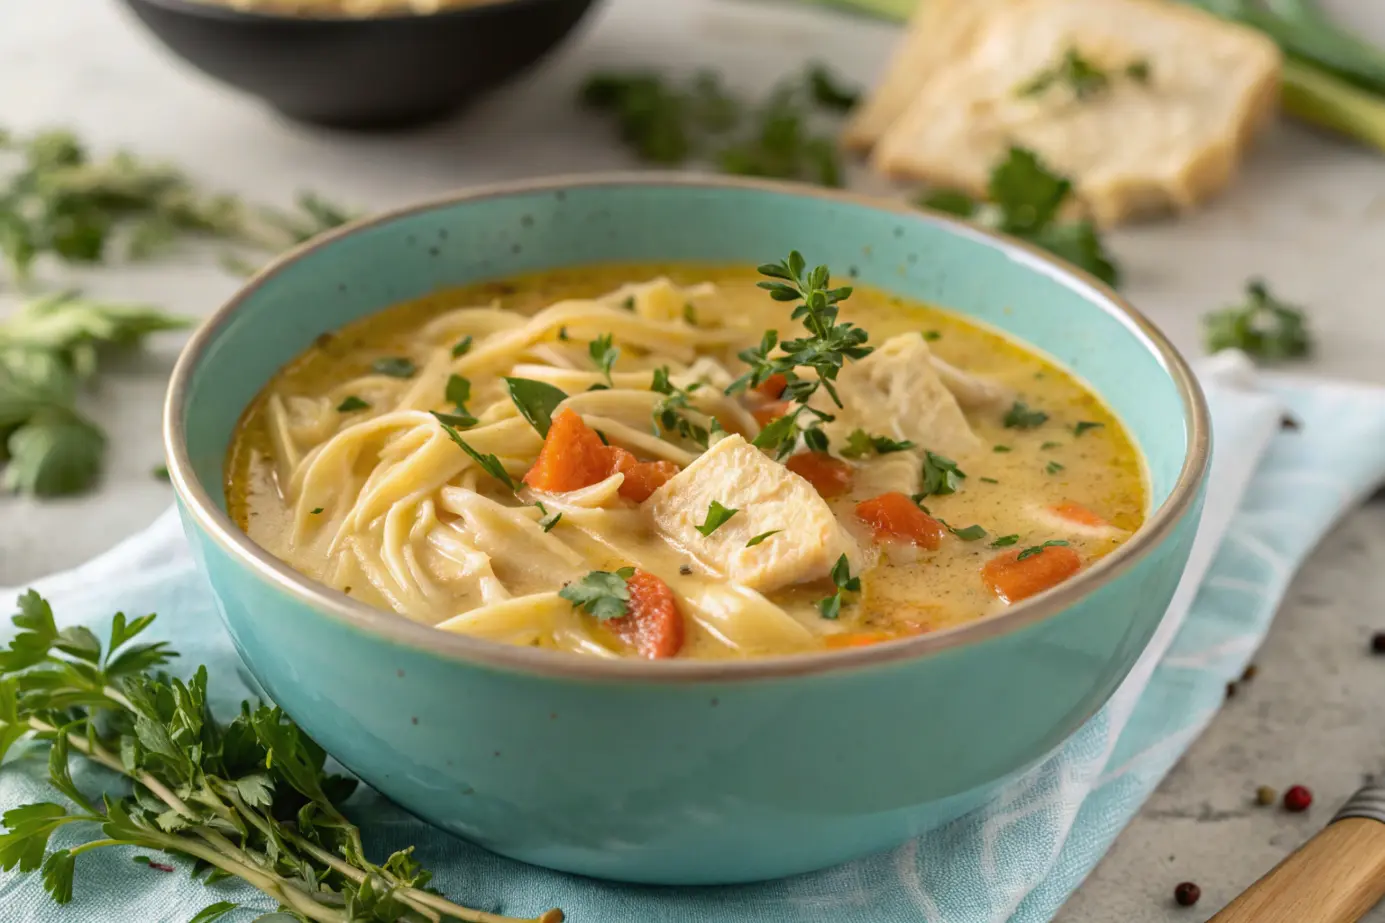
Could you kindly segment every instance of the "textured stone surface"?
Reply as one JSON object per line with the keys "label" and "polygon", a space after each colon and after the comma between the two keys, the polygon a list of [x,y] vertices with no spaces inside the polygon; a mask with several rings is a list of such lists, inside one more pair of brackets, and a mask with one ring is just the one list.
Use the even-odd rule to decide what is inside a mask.
{"label": "textured stone surface", "polygon": [[[98,146],[122,145],[184,164],[208,184],[274,203],[307,186],[365,207],[385,207],[462,185],[527,175],[629,166],[602,124],[575,108],[571,100],[579,77],[597,66],[717,67],[741,88],[760,88],[800,66],[805,48],[861,82],[877,73],[895,32],[888,26],[784,6],[693,0],[609,0],[576,40],[538,71],[449,125],[394,137],[360,137],[292,127],[166,57],[111,0],[0,3],[0,124],[16,130],[70,124]],[[1385,662],[1365,653],[1370,630],[1385,627],[1385,507],[1374,503],[1347,519],[1303,569],[1260,657],[1261,674],[1242,688],[1059,917],[1065,923],[1144,923],[1204,919],[1317,828],[1372,769],[1385,770]],[[1207,308],[1236,298],[1246,277],[1264,273],[1285,296],[1311,306],[1321,348],[1311,371],[1385,383],[1385,326],[1379,322],[1379,261],[1385,247],[1385,158],[1290,126],[1278,127],[1254,153],[1240,182],[1212,208],[1181,221],[1152,224],[1116,234],[1115,245],[1128,274],[1127,295],[1188,350],[1197,352],[1197,319]],[[113,436],[108,476],[98,494],[47,505],[0,497],[0,584],[15,584],[80,562],[150,522],[169,502],[168,488],[148,473],[161,462],[158,407],[179,340],[171,336],[144,357],[116,366],[90,404]],[[154,265],[69,277],[47,267],[48,282],[80,282],[103,294],[205,315],[235,288],[205,254],[188,254]],[[1319,799],[1307,816],[1251,806],[1259,783],[1282,789],[1295,781],[1310,785]],[[1385,44],[1385,7],[1372,0],[1340,0],[1327,6]],[[1202,884],[1203,902],[1191,911],[1172,904],[1172,886],[1186,878]],[[779,41],[762,41],[771,22]]]}

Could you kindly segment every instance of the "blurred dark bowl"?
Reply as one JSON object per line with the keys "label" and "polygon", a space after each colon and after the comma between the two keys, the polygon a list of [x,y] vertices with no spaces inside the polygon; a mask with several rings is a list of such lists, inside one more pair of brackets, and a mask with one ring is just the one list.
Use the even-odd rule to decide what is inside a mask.
{"label": "blurred dark bowl", "polygon": [[350,129],[387,129],[413,126],[443,118],[537,62],[567,37],[595,0],[508,0],[425,15],[405,14],[371,17],[301,17],[248,12],[195,0],[124,0],[138,18],[173,52],[208,75],[261,98],[292,119]]}

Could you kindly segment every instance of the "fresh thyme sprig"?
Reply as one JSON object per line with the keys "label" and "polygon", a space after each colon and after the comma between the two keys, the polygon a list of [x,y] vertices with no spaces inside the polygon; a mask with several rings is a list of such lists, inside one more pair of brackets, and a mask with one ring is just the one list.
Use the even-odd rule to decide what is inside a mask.
{"label": "fresh thyme sprig", "polygon": [[[441,923],[520,923],[512,919],[457,906],[426,887],[431,876],[405,848],[378,865],[367,859],[359,830],[337,807],[354,789],[356,781],[325,772],[326,754],[275,706],[245,703],[228,724],[210,714],[205,666],[185,681],[154,672],[177,656],[165,643],[138,640],[155,616],[130,620],[116,614],[107,648],[87,628],[57,629],[50,605],[31,590],[21,597],[14,623],[20,631],[0,656],[0,756],[25,737],[49,742],[49,782],[69,804],[50,802],[15,807],[2,815],[6,831],[0,835],[0,869],[42,874],[44,888],[61,905],[73,899],[77,857],[105,846],[128,846],[186,856],[218,878],[237,877],[276,900],[286,919],[308,923]],[[125,777],[134,788],[131,796],[91,798],[74,784],[68,764],[71,758],[87,759]],[[73,823],[99,826],[102,836],[71,848],[48,850],[52,833]],[[529,923],[560,923],[562,912],[552,909]],[[209,907],[199,919],[215,919]]]}
{"label": "fresh thyme sprig", "polygon": [[[760,385],[774,375],[783,375],[787,382],[781,398],[799,405],[765,427],[754,442],[758,447],[774,450],[780,458],[791,452],[800,432],[814,451],[826,451],[827,439],[817,426],[835,417],[808,405],[820,387],[837,407],[843,406],[833,383],[847,360],[861,360],[874,350],[866,345],[868,332],[848,322],[838,323],[839,304],[851,296],[852,287],[829,288],[830,270],[821,264],[808,273],[803,255],[793,250],[785,261],[760,266],[757,271],[769,279],[758,283],[777,302],[798,302],[790,317],[801,321],[810,335],[780,342],[777,331],[766,331],[759,345],[738,354],[750,369],[725,389],[727,394],[735,394]],[[815,418],[805,426],[799,420],[805,414]],[[800,375],[798,369],[806,369],[812,374]]]}

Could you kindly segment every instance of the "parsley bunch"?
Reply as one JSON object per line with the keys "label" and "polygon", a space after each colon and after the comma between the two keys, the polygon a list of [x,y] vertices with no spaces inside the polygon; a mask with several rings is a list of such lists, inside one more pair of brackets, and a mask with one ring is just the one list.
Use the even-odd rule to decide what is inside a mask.
{"label": "parsley bunch", "polygon": [[[0,837],[0,869],[42,873],[44,887],[59,905],[73,899],[77,859],[84,853],[112,846],[130,846],[192,858],[194,875],[208,881],[237,877],[279,902],[279,919],[304,923],[429,923],[451,920],[479,923],[517,923],[452,904],[427,887],[431,875],[404,849],[377,865],[367,858],[359,830],[338,808],[356,782],[325,771],[326,754],[275,706],[245,703],[229,724],[218,721],[209,711],[205,666],[185,681],[154,672],[177,656],[165,643],[139,640],[155,616],[129,620],[117,613],[107,647],[85,627],[57,629],[50,606],[32,590],[20,598],[16,638],[0,654],[0,756],[25,737],[49,743],[49,780],[62,800],[21,806],[5,812]],[[68,763],[73,757],[88,760],[125,777],[133,788],[129,796],[92,798],[74,784]],[[53,832],[72,824],[99,827],[101,836],[71,848],[48,850]],[[201,911],[196,920],[214,920],[236,906],[221,900]],[[562,912],[549,910],[536,923],[559,923]]]}
{"label": "parsley bunch", "polygon": [[76,408],[79,387],[96,373],[101,352],[108,348],[135,346],[148,334],[185,327],[187,320],[144,306],[101,303],[70,292],[39,297],[23,305],[17,313],[0,324],[0,488],[48,497],[79,492],[92,486],[99,474],[106,442],[102,429]]}
{"label": "parsley bunch", "polygon": [[1083,269],[1112,286],[1119,285],[1119,270],[1112,257],[1107,253],[1095,227],[1089,220],[1062,220],[1059,213],[1072,196],[1072,182],[1048,169],[1034,152],[1024,148],[1012,147],[1007,156],[991,173],[988,190],[988,202],[982,204],[964,193],[950,190],[935,191],[919,199],[920,205],[971,220],[978,224],[1027,241]]}
{"label": "parsley bunch", "polygon": [[[761,265],[757,271],[771,280],[757,283],[777,302],[798,302],[790,317],[801,321],[810,335],[780,342],[777,331],[765,331],[759,346],[740,352],[739,356],[750,368],[727,388],[726,394],[734,394],[762,384],[773,375],[783,375],[788,382],[781,397],[798,405],[789,413],[765,426],[754,441],[755,446],[775,451],[780,459],[791,452],[801,432],[806,445],[814,451],[827,451],[827,437],[817,425],[832,420],[834,416],[809,406],[809,401],[821,387],[837,407],[843,406],[833,383],[846,360],[862,360],[874,350],[867,345],[868,332],[848,322],[838,324],[839,304],[851,296],[852,287],[829,288],[830,270],[821,264],[808,273],[804,257],[795,250],[783,262]],[[799,421],[804,413],[814,418],[805,428]],[[808,369],[812,374],[801,377],[798,369]]]}

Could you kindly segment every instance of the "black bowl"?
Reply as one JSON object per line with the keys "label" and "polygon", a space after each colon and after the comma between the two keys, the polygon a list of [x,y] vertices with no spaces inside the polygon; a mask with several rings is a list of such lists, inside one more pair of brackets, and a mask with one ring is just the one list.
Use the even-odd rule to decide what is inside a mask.
{"label": "black bowl", "polygon": [[261,98],[294,120],[358,130],[408,127],[442,118],[540,60],[574,28],[595,0],[509,0],[426,15],[398,14],[376,17],[300,17],[247,12],[195,0],[123,0],[137,16],[169,49],[207,74]]}

